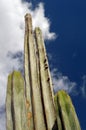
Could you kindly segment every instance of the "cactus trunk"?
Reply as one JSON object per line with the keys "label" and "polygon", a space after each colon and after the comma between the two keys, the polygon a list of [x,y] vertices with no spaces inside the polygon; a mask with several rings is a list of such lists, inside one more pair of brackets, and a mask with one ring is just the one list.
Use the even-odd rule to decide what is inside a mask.
{"label": "cactus trunk", "polygon": [[[42,104],[41,92],[40,87],[38,76],[37,67],[36,61],[37,63],[36,56],[35,43],[34,43],[35,41],[34,40],[32,28],[32,22],[31,15],[26,15],[27,22],[26,25],[27,23],[28,37],[28,41],[27,39],[29,52],[30,68],[30,80],[31,84],[29,85],[31,85],[32,93],[32,98],[33,112],[34,124],[35,130],[41,130],[39,129],[43,130],[46,130],[45,124],[43,111]],[[41,122],[40,120],[41,118]]]}
{"label": "cactus trunk", "polygon": [[73,105],[71,100],[69,96],[65,91],[62,90],[58,92],[55,96],[55,102],[57,114],[57,118],[58,130],[81,130],[77,116]]}
{"label": "cactus trunk", "polygon": [[39,58],[40,72],[40,76],[41,80],[40,83],[41,81],[42,93],[43,98],[45,113],[47,125],[48,130],[52,130],[53,127],[55,123],[56,117],[55,113],[54,104],[52,98],[53,100],[52,93],[51,87],[52,89],[51,79],[49,73],[49,68],[46,54],[43,40],[41,30],[38,28],[36,28],[35,31],[36,43],[38,48]]}
{"label": "cactus trunk", "polygon": [[24,80],[20,72],[16,72],[14,71],[13,73],[9,75],[8,80],[7,96],[6,106],[7,118],[7,130],[20,130],[24,129],[27,130],[27,124],[26,113],[26,109],[25,100],[26,102],[25,95],[24,84]]}
{"label": "cactus trunk", "polygon": [[24,80],[20,72],[15,71],[11,74],[8,77],[7,93],[6,100],[6,105],[7,125],[7,130],[81,130],[77,116],[74,108],[70,98],[66,92],[62,90],[58,92],[55,96],[55,101],[54,98],[52,84],[49,67],[44,42],[40,28],[37,27],[33,33],[32,24],[32,19],[30,14],[26,14],[25,17],[25,27],[24,48]]}
{"label": "cactus trunk", "polygon": [[[24,72],[25,76],[24,74],[25,80],[25,89],[26,101],[27,115],[29,114],[27,113],[31,113],[31,116],[33,112],[32,111],[32,105],[31,92],[32,94],[31,90],[32,92],[31,88],[30,73],[30,67],[29,54],[28,39],[28,33],[27,22],[27,18],[25,21],[25,30],[24,45]],[[33,122],[33,115],[30,119],[26,119],[28,120],[28,126],[29,130],[33,130],[34,127]]]}
{"label": "cactus trunk", "polygon": [[6,102],[6,113],[7,123],[6,121],[7,127],[6,125],[7,130],[13,130],[13,126],[12,115],[12,110],[11,103],[12,105],[11,101],[12,103],[12,85],[11,87],[12,83],[12,75],[11,73],[8,77],[7,89]]}

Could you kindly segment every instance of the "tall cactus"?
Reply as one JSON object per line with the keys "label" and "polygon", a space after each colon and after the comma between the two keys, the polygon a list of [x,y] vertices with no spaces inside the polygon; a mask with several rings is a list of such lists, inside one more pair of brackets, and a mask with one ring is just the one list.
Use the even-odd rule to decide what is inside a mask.
{"label": "tall cactus", "polygon": [[44,44],[43,38],[42,37],[42,33],[40,29],[41,28],[36,28],[35,31],[36,42],[38,49],[39,60],[40,70],[40,74],[42,89],[42,93],[44,104],[45,113],[47,125],[47,127],[49,130],[53,130],[52,129],[55,123],[56,118],[54,106],[53,101],[52,92],[51,88],[52,88],[51,78],[49,74],[49,67],[48,63],[45,49]]}
{"label": "tall cactus", "polygon": [[77,116],[73,105],[71,99],[67,93],[64,91],[62,90],[58,92],[55,96],[55,106],[57,114],[57,122],[58,130],[81,130]]}
{"label": "tall cactus", "polygon": [[6,105],[7,119],[7,130],[21,130],[23,129],[28,130],[27,127],[27,123],[26,108],[26,104],[25,93],[24,84],[24,80],[20,72],[18,72],[14,71],[13,73],[9,75],[8,80],[7,95]]}
{"label": "tall cactus", "polygon": [[[27,71],[29,72],[30,78],[30,85],[31,91],[28,92],[30,92],[32,96],[31,95],[32,106],[33,114],[34,126],[36,130],[46,130],[47,127],[49,129],[47,130],[52,130],[53,127],[55,123],[56,118],[54,105],[53,100],[51,87],[52,85],[49,71],[47,59],[45,50],[42,38],[41,31],[40,29],[36,29],[35,32],[35,36],[32,27],[32,19],[30,14],[26,14],[25,19],[25,35],[27,38],[27,40],[25,40],[25,45],[23,45],[28,47],[28,61],[29,63]],[[27,77],[25,73],[25,75],[25,80]],[[25,51],[25,56],[26,54],[26,49]],[[44,49],[43,53],[41,50],[43,50]],[[25,67],[25,71],[26,73],[26,69]],[[39,40],[38,38],[39,36]],[[45,60],[45,64],[44,62]],[[26,68],[26,65],[25,66]],[[28,86],[29,88],[29,85]]]}
{"label": "tall cactus", "polygon": [[30,114],[31,112],[31,116],[32,116],[28,123],[28,126],[29,130],[33,130],[34,125],[33,124],[33,117],[32,112],[33,114],[32,109],[32,102],[31,95],[32,91],[31,93],[32,90],[31,87],[30,72],[30,63],[29,56],[30,58],[29,54],[30,56],[29,52],[28,37],[28,33],[29,33],[31,29],[28,30],[28,26],[27,28],[28,24],[28,14],[26,14],[25,17],[25,30],[24,45],[24,71],[25,77],[24,75],[25,79],[25,91],[26,97],[27,111],[27,116],[29,112]]}
{"label": "tall cactus", "polygon": [[[37,73],[36,57],[35,49],[35,45],[34,41],[35,42],[34,40],[32,26],[32,19],[30,14],[27,14],[25,17],[27,28],[28,32],[27,41],[25,44],[27,44],[28,41],[29,58],[30,68],[28,68],[30,73],[30,79],[32,94],[32,102],[33,108],[34,124],[35,130],[41,130],[39,129],[43,130],[47,130],[46,129],[44,121],[44,118],[42,105],[41,94],[40,85],[38,81],[39,81]],[[39,122],[39,121],[41,117],[41,122]]]}
{"label": "tall cactus", "polygon": [[78,119],[71,101],[70,97],[63,91],[59,91],[55,96],[55,101],[53,92],[52,83],[47,56],[43,38],[41,30],[38,26],[33,32],[32,23],[32,19],[30,14],[26,14],[25,17],[25,27],[24,48],[24,80],[20,72],[15,71],[8,76],[7,94],[6,99],[7,126],[7,130],[81,130],[80,127]]}
{"label": "tall cactus", "polygon": [[12,115],[12,75],[11,73],[8,77],[7,91],[6,95],[7,93],[6,98],[6,114],[7,122],[6,120],[7,125],[7,127],[6,125],[7,130],[13,130],[13,126]]}

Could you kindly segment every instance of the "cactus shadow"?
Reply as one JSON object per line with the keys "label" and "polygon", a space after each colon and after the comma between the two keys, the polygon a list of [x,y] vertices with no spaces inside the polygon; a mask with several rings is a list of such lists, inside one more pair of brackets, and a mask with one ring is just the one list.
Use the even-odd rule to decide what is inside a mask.
{"label": "cactus shadow", "polygon": [[52,129],[53,130],[58,130],[57,121],[58,120],[56,120]]}

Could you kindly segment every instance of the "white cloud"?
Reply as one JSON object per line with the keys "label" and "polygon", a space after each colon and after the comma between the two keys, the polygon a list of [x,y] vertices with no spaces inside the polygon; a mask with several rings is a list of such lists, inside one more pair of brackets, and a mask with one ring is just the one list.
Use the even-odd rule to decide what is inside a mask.
{"label": "white cloud", "polygon": [[[54,33],[50,33],[49,29],[50,31],[50,20],[49,19],[45,17],[44,8],[42,3],[40,3],[36,9],[35,8],[34,12],[31,13],[33,17],[33,26],[36,27],[34,26],[39,26],[42,30],[44,38],[48,40],[51,40],[56,38],[56,34]],[[40,11],[39,12],[39,10],[40,10]]]}
{"label": "white cloud", "polygon": [[[46,17],[45,16],[44,7],[42,3],[40,3],[33,11],[32,8],[32,4],[30,3],[25,2],[21,0],[0,0],[0,109],[5,103],[6,91],[7,81],[7,77],[9,73],[10,72],[14,69],[20,69],[20,62],[18,58],[11,58],[8,56],[8,52],[12,52],[12,54],[15,54],[19,52],[23,51],[24,44],[23,46],[24,40],[24,16],[27,12],[32,14],[33,20],[33,27],[34,29],[36,25],[37,26],[41,27],[41,28],[43,32],[44,39],[50,40],[55,38],[55,33],[51,32],[50,31],[50,22],[48,18]],[[0,130],[4,130],[4,126],[3,128]],[[1,120],[0,119],[0,124],[1,124]],[[1,128],[1,125],[0,126]]]}
{"label": "white cloud", "polygon": [[58,72],[58,70],[57,69],[53,69],[51,72],[52,79],[53,81],[53,85],[55,93],[59,90],[62,90],[60,89],[67,91],[69,93],[75,94],[76,92],[76,85],[78,85],[74,82],[70,81],[71,80],[67,77],[69,76],[63,76],[62,73]]}
{"label": "white cloud", "polygon": [[3,92],[0,95],[0,107],[3,103],[1,102],[5,99],[4,96],[5,96],[4,91],[6,91],[6,82],[7,76],[9,72],[10,71],[14,68],[18,69],[18,61],[15,59],[13,59],[13,60],[7,57],[7,55],[9,51],[15,53],[19,51],[23,51],[24,31],[24,16],[26,12],[28,12],[32,14],[33,20],[33,25],[35,29],[35,26],[39,26],[41,27],[43,32],[44,38],[50,40],[56,37],[54,33],[50,33],[49,28],[50,30],[50,23],[49,19],[45,17],[44,11],[44,7],[42,3],[40,3],[34,10],[30,9],[32,8],[32,4],[30,3],[23,2],[20,0],[0,0],[0,90]]}
{"label": "white cloud", "polygon": [[85,74],[82,78],[83,82],[82,80],[81,90],[81,93],[84,98],[86,98],[86,76]]}
{"label": "white cloud", "polygon": [[5,110],[5,106],[3,105],[0,109],[0,130],[6,130],[6,119]]}

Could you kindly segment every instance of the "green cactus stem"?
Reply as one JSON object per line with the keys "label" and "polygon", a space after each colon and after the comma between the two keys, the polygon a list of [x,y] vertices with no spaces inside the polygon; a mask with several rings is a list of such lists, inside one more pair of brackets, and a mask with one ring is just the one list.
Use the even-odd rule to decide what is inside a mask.
{"label": "green cactus stem", "polygon": [[17,130],[21,130],[23,129],[28,130],[27,124],[26,113],[26,107],[25,102],[26,104],[25,100],[26,102],[25,96],[24,81],[24,80],[20,72],[18,72],[14,71],[13,73],[8,76],[8,82],[7,91],[6,102],[6,106],[7,122],[7,130],[12,130],[16,129]]}
{"label": "green cactus stem", "polygon": [[57,120],[58,130],[81,130],[77,115],[76,114],[75,110],[70,97],[64,90],[62,90],[58,91],[58,92],[55,96],[55,106],[57,114]]}
{"label": "green cactus stem", "polygon": [[13,130],[13,126],[12,115],[11,108],[12,102],[11,104],[12,100],[12,88],[11,90],[12,86],[11,88],[12,82],[12,74],[9,74],[8,79],[7,87],[7,91],[6,95],[7,93],[6,98],[6,120],[7,118],[6,122],[6,126],[7,124],[6,129],[9,130]]}

